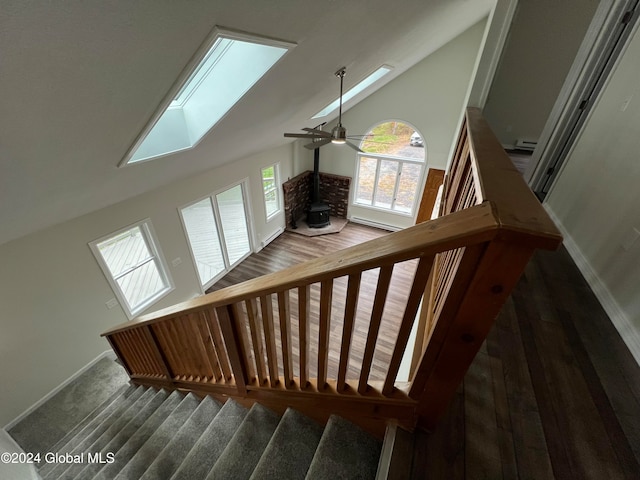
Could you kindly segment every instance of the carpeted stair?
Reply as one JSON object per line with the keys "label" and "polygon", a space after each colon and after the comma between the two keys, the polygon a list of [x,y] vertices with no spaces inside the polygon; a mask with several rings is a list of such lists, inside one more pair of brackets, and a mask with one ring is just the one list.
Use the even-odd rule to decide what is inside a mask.
{"label": "carpeted stair", "polygon": [[[142,387],[129,387],[120,390],[88,416],[56,444],[53,451],[74,460],[60,463],[41,463],[39,472],[43,479],[115,479],[176,480],[249,479],[253,480],[288,479],[332,480],[343,479],[375,479],[382,443],[341,417],[332,416],[325,428],[291,408],[281,417],[258,403],[249,410],[230,399],[223,405],[208,396],[201,400],[192,394],[173,393]],[[90,460],[88,453],[100,456]]]}

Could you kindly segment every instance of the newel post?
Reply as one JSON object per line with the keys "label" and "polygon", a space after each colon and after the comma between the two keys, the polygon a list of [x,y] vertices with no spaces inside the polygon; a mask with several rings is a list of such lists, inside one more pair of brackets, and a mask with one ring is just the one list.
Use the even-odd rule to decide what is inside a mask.
{"label": "newel post", "polygon": [[413,379],[410,396],[419,401],[418,410],[419,425],[432,430],[444,412],[466,372],[489,332],[500,310],[518,281],[534,251],[533,247],[525,242],[493,240],[488,245],[480,259],[455,313],[438,318],[432,337],[440,341],[430,341],[422,356]]}
{"label": "newel post", "polygon": [[150,345],[153,351],[156,360],[163,370],[168,382],[169,386],[174,385],[174,378],[175,376],[170,367],[167,359],[161,348],[157,338],[153,330],[151,325],[142,328],[143,334]]}
{"label": "newel post", "polygon": [[234,377],[237,390],[240,395],[246,395],[249,373],[249,366],[246,361],[245,350],[241,334],[238,330],[237,319],[237,312],[233,304],[220,307],[216,307],[215,311],[218,318]]}

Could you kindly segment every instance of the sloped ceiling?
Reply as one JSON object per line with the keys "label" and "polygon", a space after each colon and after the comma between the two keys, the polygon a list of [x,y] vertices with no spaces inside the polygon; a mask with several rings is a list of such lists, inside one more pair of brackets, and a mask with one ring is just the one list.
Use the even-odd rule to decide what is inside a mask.
{"label": "sloped ceiling", "polygon": [[[0,0],[0,244],[46,227],[76,217],[205,170],[289,141],[282,134],[314,123],[308,119],[336,97],[338,85],[333,74],[340,66],[347,65],[346,89],[385,63],[395,68],[380,86],[394,78],[485,16],[493,6],[495,0],[340,0],[189,0],[72,0],[58,1]],[[265,76],[193,150],[125,168],[116,167],[188,61],[215,25],[290,41],[298,45]]]}

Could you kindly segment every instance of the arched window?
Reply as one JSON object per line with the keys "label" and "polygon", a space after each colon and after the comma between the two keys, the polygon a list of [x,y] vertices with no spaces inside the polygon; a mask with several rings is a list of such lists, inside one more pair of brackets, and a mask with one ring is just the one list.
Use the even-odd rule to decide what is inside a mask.
{"label": "arched window", "polygon": [[369,131],[359,147],[365,152],[358,154],[354,203],[359,206],[367,206],[378,209],[382,209],[407,215],[414,215],[416,202],[423,175],[425,164],[425,150],[423,137],[415,128],[406,123],[398,121],[388,121],[376,125]]}

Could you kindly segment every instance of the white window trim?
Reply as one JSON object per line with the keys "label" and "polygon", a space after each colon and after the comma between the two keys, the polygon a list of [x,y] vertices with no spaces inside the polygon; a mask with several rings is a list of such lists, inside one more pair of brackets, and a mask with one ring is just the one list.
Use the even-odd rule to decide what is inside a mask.
{"label": "white window trim", "polygon": [[[195,274],[201,289],[202,295],[213,285],[254,252],[256,243],[254,236],[253,220],[251,206],[251,200],[248,187],[248,177],[216,190],[210,194],[202,196],[192,201],[177,208],[181,223],[185,240],[186,240]],[[225,268],[218,274],[204,284],[202,284],[198,270],[195,253],[190,242],[186,225],[182,211],[191,206],[205,199],[210,199],[212,207],[217,231],[223,257]],[[240,185],[243,194],[249,245],[249,252],[234,263],[230,264],[227,253],[221,219],[218,206],[215,198],[218,194],[235,187]]]}
{"label": "white window trim", "polygon": [[[158,246],[157,236],[150,219],[147,218],[127,226],[109,234],[103,236],[89,243],[90,248],[105,277],[112,289],[116,297],[128,319],[131,320],[174,290],[175,286],[171,277],[167,263],[162,252]],[[98,247],[99,244],[106,240],[110,239],[136,227],[140,227],[143,234],[143,239],[151,252],[152,257],[139,264],[155,261],[159,273],[167,286],[134,308],[129,303],[117,282],[117,279],[112,275],[108,266]]]}
{"label": "white window trim", "polygon": [[[418,202],[419,195],[422,185],[427,165],[425,161],[417,161],[413,159],[399,157],[380,154],[357,153],[357,158],[355,176],[355,187],[353,190],[352,205],[356,207],[370,209],[407,217],[414,217],[416,213],[415,208]],[[395,203],[401,175],[402,168],[404,164],[416,164],[422,167],[418,182],[418,188],[410,212],[405,212],[393,209]],[[393,161],[399,164],[398,174],[396,174],[396,183],[394,189],[394,198],[390,208],[381,207],[374,205],[380,171],[380,163],[382,160]],[[373,159],[377,161],[376,170],[376,176],[374,182],[372,196],[372,204],[360,203],[358,198],[360,162],[363,157]]]}
{"label": "white window trim", "polygon": [[[260,182],[263,194],[263,198],[265,217],[267,222],[271,220],[276,216],[282,212],[282,197],[280,189],[281,188],[280,179],[280,172],[279,174],[280,163],[276,162],[265,166],[260,169]],[[273,167],[274,171],[274,187],[273,189],[276,193],[276,201],[277,207],[275,211],[269,214],[267,210],[267,193],[264,189],[264,182],[263,171],[269,167]]]}

